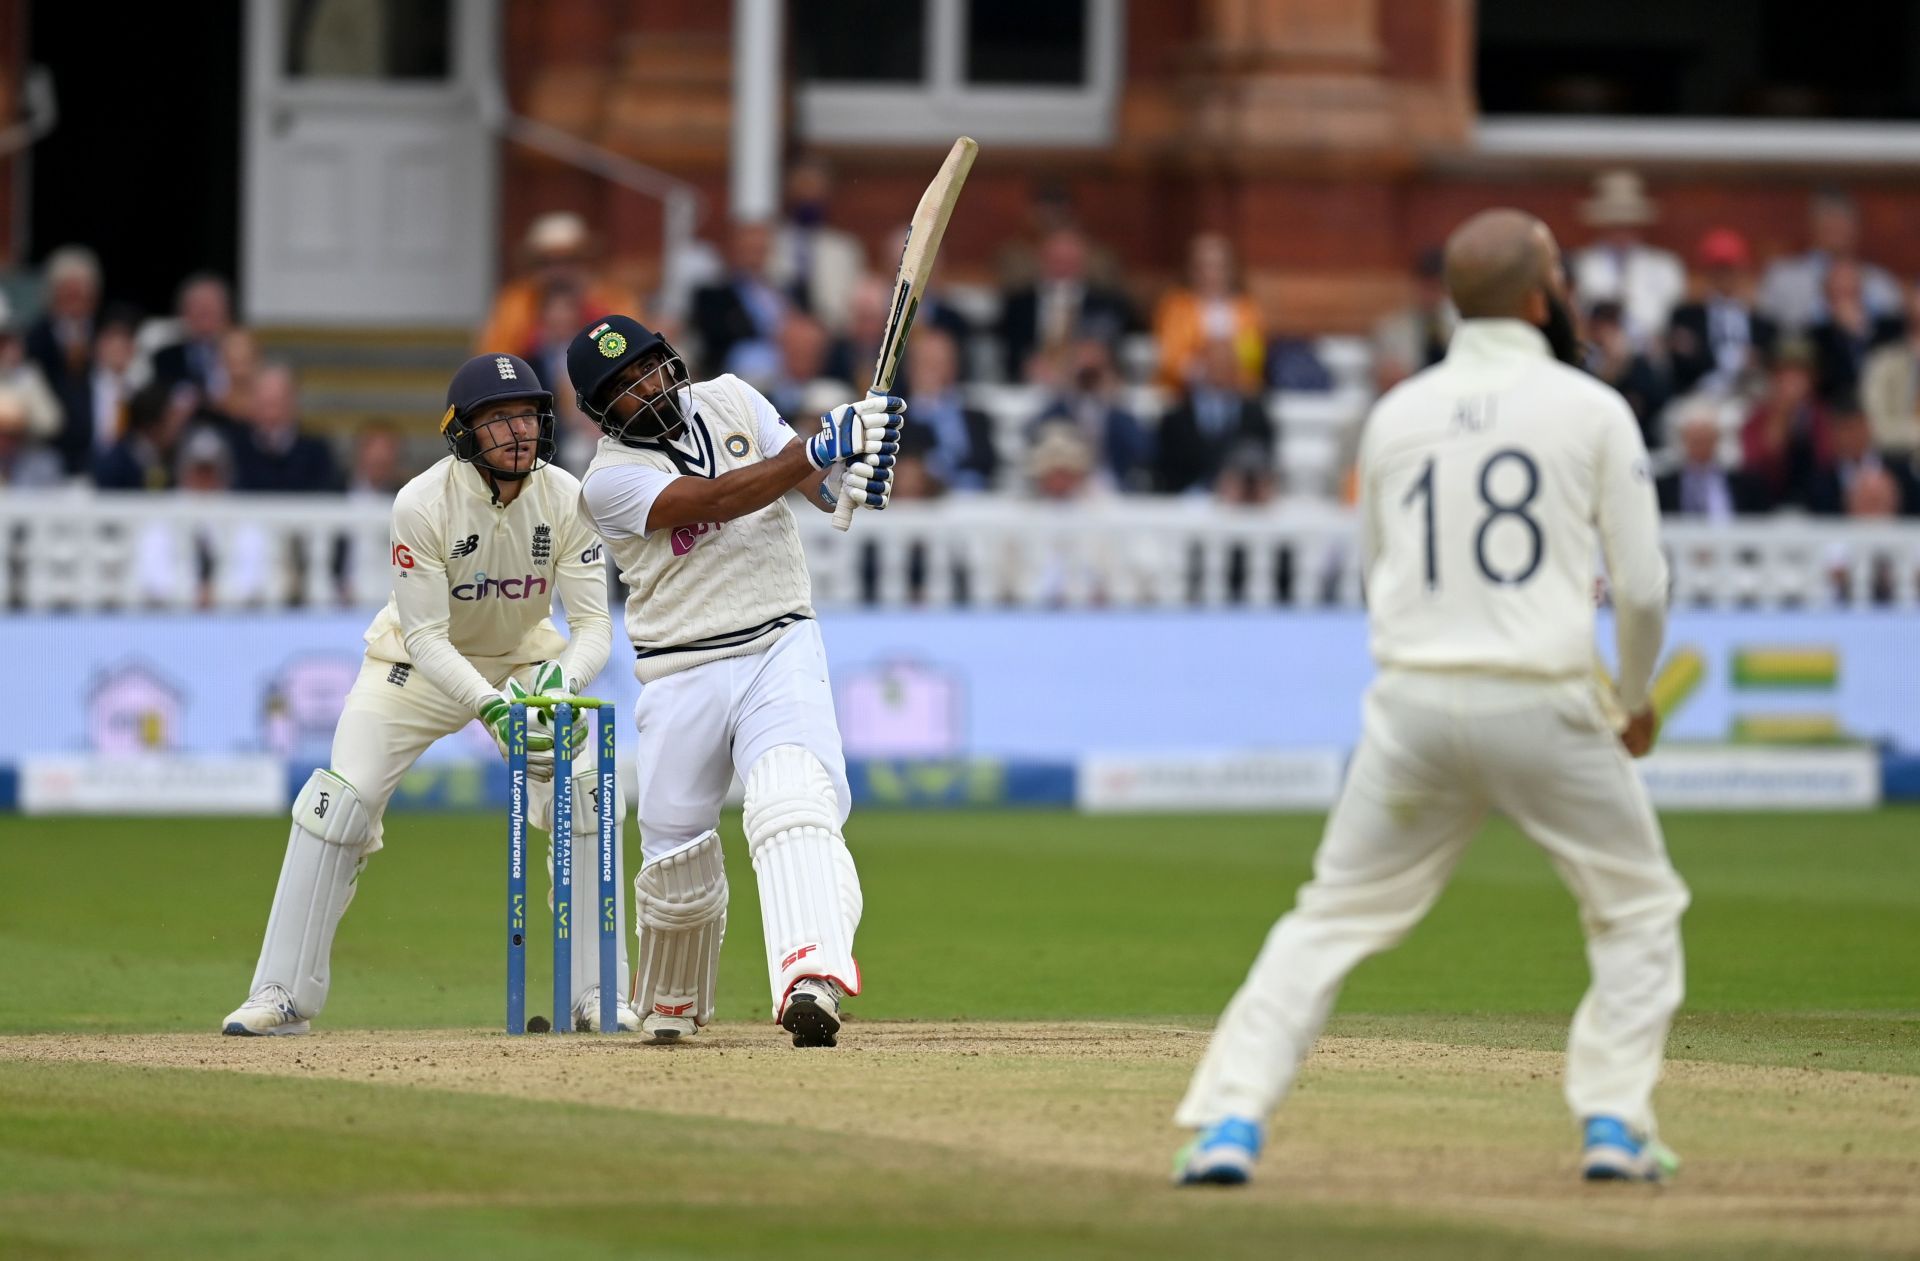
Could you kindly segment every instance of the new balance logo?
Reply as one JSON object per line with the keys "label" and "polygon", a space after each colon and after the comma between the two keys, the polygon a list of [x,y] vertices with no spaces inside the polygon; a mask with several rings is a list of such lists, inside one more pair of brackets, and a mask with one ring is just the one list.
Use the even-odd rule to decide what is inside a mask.
{"label": "new balance logo", "polygon": [[472,534],[455,543],[450,554],[450,559],[458,559],[466,557],[474,553],[478,547],[478,534]]}

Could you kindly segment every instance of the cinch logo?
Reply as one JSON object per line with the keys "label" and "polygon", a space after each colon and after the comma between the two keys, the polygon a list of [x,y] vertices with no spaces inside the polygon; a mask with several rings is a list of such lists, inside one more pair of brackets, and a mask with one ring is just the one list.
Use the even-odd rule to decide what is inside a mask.
{"label": "cinch logo", "polygon": [[800,948],[782,960],[780,967],[784,970],[790,967],[818,948],[816,944],[810,944]]}
{"label": "cinch logo", "polygon": [[719,521],[678,527],[673,530],[671,538],[672,550],[675,557],[684,556],[693,550],[703,536],[717,531],[722,527]]}
{"label": "cinch logo", "polygon": [[454,599],[471,602],[495,597],[513,600],[545,596],[549,589],[548,580],[537,575],[528,574],[523,577],[500,579],[489,578],[485,573],[477,573],[472,582],[454,586],[450,592]]}
{"label": "cinch logo", "polygon": [[602,544],[595,544],[580,555],[580,563],[585,564],[595,563],[601,560],[604,554],[604,548]]}

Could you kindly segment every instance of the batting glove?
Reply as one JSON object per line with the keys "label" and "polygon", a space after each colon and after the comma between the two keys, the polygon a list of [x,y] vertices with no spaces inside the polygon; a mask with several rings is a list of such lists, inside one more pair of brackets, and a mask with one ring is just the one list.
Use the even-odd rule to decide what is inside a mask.
{"label": "batting glove", "polygon": [[889,503],[893,487],[894,473],[891,457],[881,457],[887,460],[886,465],[878,467],[864,458],[851,462],[841,476],[840,496],[851,496],[856,504],[870,510],[884,510]]}
{"label": "batting glove", "polygon": [[821,431],[807,441],[806,456],[812,467],[820,469],[861,458],[876,468],[890,468],[898,451],[903,414],[907,406],[905,399],[890,395],[871,395],[857,402],[841,406],[823,415]]}

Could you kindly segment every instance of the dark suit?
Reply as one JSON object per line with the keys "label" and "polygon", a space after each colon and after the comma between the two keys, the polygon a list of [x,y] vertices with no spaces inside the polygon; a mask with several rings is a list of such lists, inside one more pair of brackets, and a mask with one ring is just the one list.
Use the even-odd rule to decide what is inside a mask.
{"label": "dark suit", "polygon": [[159,348],[153,355],[153,376],[155,380],[169,383],[190,382],[201,390],[203,395],[210,393],[210,373],[218,367],[217,349],[186,341]]}
{"label": "dark suit", "polygon": [[1155,490],[1164,493],[1179,493],[1195,488],[1210,489],[1230,455],[1243,444],[1254,444],[1265,450],[1270,463],[1279,439],[1262,399],[1243,396],[1230,405],[1233,414],[1225,425],[1203,424],[1197,400],[1191,391],[1161,420],[1153,458]]}
{"label": "dark suit", "polygon": [[911,401],[910,411],[917,419],[903,430],[902,454],[918,454],[924,459],[930,474],[948,489],[978,490],[990,489],[1000,463],[993,436],[993,425],[986,413],[960,404],[956,394],[941,398]]}
{"label": "dark suit", "polygon": [[[1124,490],[1135,489],[1135,483],[1146,473],[1150,457],[1150,440],[1141,423],[1133,414],[1118,406],[1096,403],[1100,431],[1098,457],[1117,488]],[[1049,424],[1064,423],[1081,429],[1080,411],[1074,398],[1056,397],[1027,427],[1028,442],[1035,440],[1043,427]]]}
{"label": "dark suit", "polygon": [[297,435],[283,452],[265,448],[251,432],[243,432],[235,444],[235,470],[234,489],[242,491],[271,492],[321,492],[337,490],[340,484],[331,447],[323,439],[303,434]]}
{"label": "dark suit", "polygon": [[[1806,494],[1806,506],[1812,514],[1829,516],[1847,516],[1846,492],[1849,481],[1839,466],[1835,465],[1817,469],[1809,481]],[[1898,488],[1901,500],[1900,513],[1904,516],[1920,515],[1920,482],[1911,463],[1907,459],[1888,453],[1881,453],[1879,459],[1880,466],[1891,476]]]}
{"label": "dark suit", "polygon": [[692,299],[691,322],[701,339],[703,371],[696,374],[696,379],[702,379],[728,371],[728,358],[735,346],[742,342],[771,339],[778,330],[774,327],[763,327],[743,293],[741,283],[730,279],[720,284],[703,287],[695,291]]}
{"label": "dark suit", "polygon": [[[1707,303],[1691,302],[1676,307],[1670,319],[1667,340],[1668,356],[1673,388],[1676,394],[1686,394],[1717,368]],[[1758,367],[1770,356],[1778,336],[1778,328],[1772,319],[1746,306],[1751,365]]]}
{"label": "dark suit", "polygon": [[[1757,481],[1743,470],[1716,468],[1727,496],[1732,512],[1738,516],[1767,512],[1767,495]],[[1683,507],[1683,470],[1677,469],[1656,477],[1655,485],[1659,508],[1663,515],[1685,516],[1698,514]]]}
{"label": "dark suit", "polygon": [[82,352],[70,361],[55,333],[51,318],[43,316],[27,331],[24,346],[27,357],[38,365],[62,409],[64,423],[54,443],[69,474],[81,474],[88,471],[94,437],[94,410],[92,386],[92,340],[95,324],[88,320]]}
{"label": "dark suit", "polygon": [[[1023,380],[1026,362],[1041,342],[1041,293],[1038,286],[1029,285],[1009,295],[1002,309],[999,331],[1007,380]],[[1111,345],[1124,333],[1135,331],[1140,325],[1125,295],[1089,284],[1084,289],[1072,321],[1072,335],[1094,337]]]}
{"label": "dark suit", "polygon": [[1886,342],[1899,340],[1905,334],[1903,321],[1893,318],[1874,319],[1864,336],[1857,336],[1829,320],[1818,323],[1810,331],[1809,336],[1816,352],[1817,388],[1822,399],[1837,406],[1848,406],[1856,396],[1866,357],[1872,349]]}

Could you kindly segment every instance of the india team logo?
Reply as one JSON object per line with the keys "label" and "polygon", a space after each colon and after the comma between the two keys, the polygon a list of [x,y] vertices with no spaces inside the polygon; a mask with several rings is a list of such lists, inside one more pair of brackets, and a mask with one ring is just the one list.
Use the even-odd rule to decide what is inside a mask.
{"label": "india team logo", "polygon": [[724,447],[728,454],[735,458],[745,457],[749,450],[749,443],[744,434],[734,433],[726,436],[723,442]]}
{"label": "india team logo", "polygon": [[603,356],[611,359],[619,357],[627,349],[627,342],[623,335],[616,331],[608,331],[597,341],[597,349]]}

